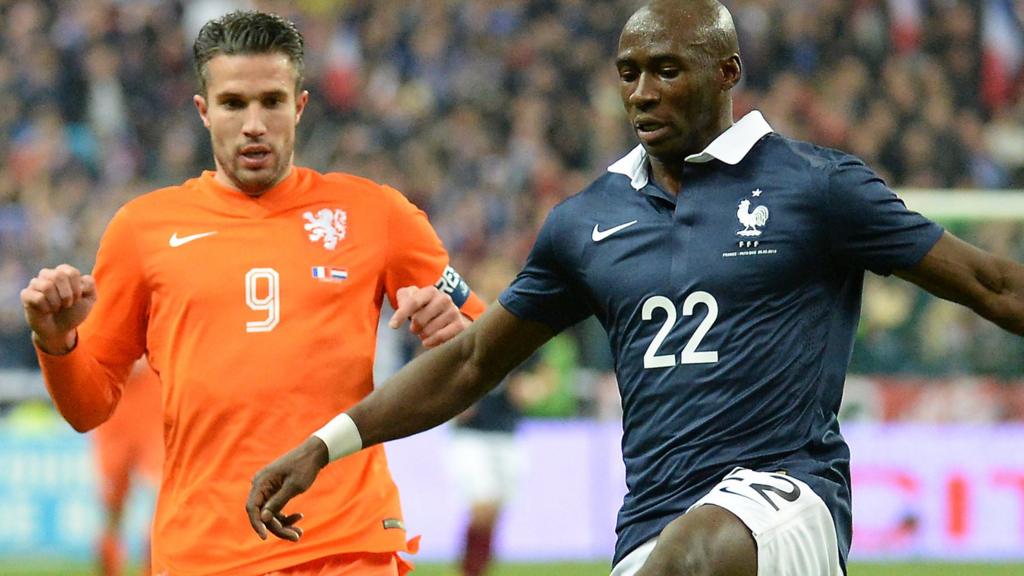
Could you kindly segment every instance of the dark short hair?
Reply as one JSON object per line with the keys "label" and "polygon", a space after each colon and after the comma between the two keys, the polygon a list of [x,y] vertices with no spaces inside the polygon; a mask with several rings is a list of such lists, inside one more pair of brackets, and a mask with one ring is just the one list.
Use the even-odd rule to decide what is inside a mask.
{"label": "dark short hair", "polygon": [[280,53],[286,55],[293,66],[296,74],[296,92],[301,88],[304,72],[304,39],[293,23],[277,15],[254,11],[234,11],[204,24],[195,41],[193,48],[195,70],[201,94],[205,95],[207,88],[207,66],[209,61],[217,55],[258,54]]}

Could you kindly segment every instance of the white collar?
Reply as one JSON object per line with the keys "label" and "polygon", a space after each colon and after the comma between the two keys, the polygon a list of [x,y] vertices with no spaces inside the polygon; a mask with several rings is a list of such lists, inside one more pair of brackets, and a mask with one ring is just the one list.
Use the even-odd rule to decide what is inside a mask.
{"label": "white collar", "polygon": [[[694,163],[705,163],[715,159],[731,165],[738,164],[764,135],[774,131],[759,111],[751,111],[715,139],[700,153],[687,156],[683,161]],[[632,187],[638,191],[648,184],[647,154],[642,145],[638,145],[625,156],[608,167],[609,172],[621,174],[630,178]]]}

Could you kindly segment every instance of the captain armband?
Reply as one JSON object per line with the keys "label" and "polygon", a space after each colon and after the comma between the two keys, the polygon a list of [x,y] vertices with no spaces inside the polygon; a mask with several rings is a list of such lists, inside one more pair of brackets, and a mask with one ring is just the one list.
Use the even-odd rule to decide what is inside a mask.
{"label": "captain armband", "polygon": [[458,272],[454,268],[449,265],[445,269],[441,277],[434,285],[439,291],[449,295],[457,308],[461,308],[470,296],[470,289],[468,285]]}
{"label": "captain armband", "polygon": [[333,462],[338,459],[361,450],[363,446],[360,434],[354,422],[347,413],[341,413],[315,432],[313,434],[325,443],[328,449],[329,461]]}

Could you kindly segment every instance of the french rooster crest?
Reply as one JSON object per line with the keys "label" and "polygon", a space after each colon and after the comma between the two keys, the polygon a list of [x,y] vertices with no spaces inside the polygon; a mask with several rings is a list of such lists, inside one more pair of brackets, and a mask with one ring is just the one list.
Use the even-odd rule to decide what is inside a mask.
{"label": "french rooster crest", "polygon": [[[753,237],[760,236],[763,232],[757,228],[764,227],[769,217],[769,211],[767,207],[762,205],[757,206],[751,211],[750,209],[751,203],[749,199],[743,199],[738,203],[737,215],[739,222],[745,227],[736,234],[743,237]],[[760,196],[761,190],[757,190],[752,193],[755,197]]]}

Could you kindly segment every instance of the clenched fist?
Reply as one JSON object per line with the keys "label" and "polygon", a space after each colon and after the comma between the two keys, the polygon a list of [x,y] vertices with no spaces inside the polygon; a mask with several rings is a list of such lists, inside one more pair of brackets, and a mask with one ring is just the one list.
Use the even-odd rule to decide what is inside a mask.
{"label": "clenched fist", "polygon": [[32,331],[36,343],[44,351],[51,354],[61,354],[69,352],[76,345],[77,333],[76,328],[85,320],[97,298],[95,282],[90,275],[84,275],[74,267],[66,264],[62,264],[53,269],[43,268],[20,294],[27,322]]}

